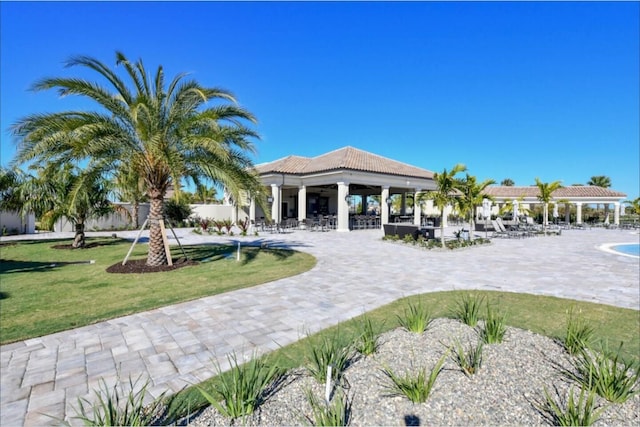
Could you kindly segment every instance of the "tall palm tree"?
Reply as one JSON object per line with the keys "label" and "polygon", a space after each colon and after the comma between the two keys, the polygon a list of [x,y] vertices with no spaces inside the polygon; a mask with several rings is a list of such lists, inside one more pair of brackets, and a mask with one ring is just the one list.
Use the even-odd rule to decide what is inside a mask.
{"label": "tall palm tree", "polygon": [[[611,179],[607,176],[592,176],[586,184],[590,186],[595,186],[605,188],[611,188]],[[604,208],[603,208],[605,217],[608,213],[609,209],[609,204],[603,204]]]}
{"label": "tall palm tree", "polygon": [[549,205],[552,199],[552,195],[557,189],[562,188],[561,181],[556,181],[549,183],[542,183],[536,176],[535,181],[536,185],[539,189],[539,193],[537,197],[543,204],[543,230],[547,231],[546,230],[548,226],[548,213]]}
{"label": "tall palm tree", "polygon": [[150,201],[150,236],[147,264],[153,266],[166,264],[170,254],[165,253],[162,215],[165,196],[170,185],[179,188],[181,179],[204,176],[226,187],[230,193],[236,196],[243,190],[250,191],[260,204],[265,193],[249,157],[254,151],[250,138],[258,138],[257,133],[245,125],[255,123],[256,119],[251,113],[239,106],[231,93],[223,89],[203,86],[193,80],[186,80],[184,74],[179,74],[166,85],[163,67],[159,66],[153,76],[148,75],[142,61],[130,62],[121,52],[116,52],[116,66],[124,69],[125,80],[103,63],[92,57],[79,56],[68,59],[67,66],[83,67],[95,73],[106,85],[79,78],[46,78],[32,85],[35,91],[54,89],[61,95],[77,95],[95,102],[98,108],[94,111],[70,111],[59,113],[29,115],[18,122],[11,128],[19,143],[16,162],[40,161],[79,162],[99,159],[91,164],[102,172],[114,173],[126,166],[135,170],[144,181],[146,194]]}
{"label": "tall palm tree", "polygon": [[457,179],[456,186],[460,192],[460,194],[456,201],[458,209],[469,221],[469,231],[468,240],[471,240],[471,237],[475,228],[475,216],[477,207],[482,205],[483,198],[488,197],[483,194],[486,187],[495,183],[494,179],[487,179],[480,183],[477,183],[476,177],[466,173],[465,179]]}
{"label": "tall palm tree", "polygon": [[448,172],[446,168],[440,173],[434,173],[433,179],[436,185],[436,190],[419,194],[419,201],[428,200],[433,200],[434,205],[440,210],[441,224],[441,243],[443,248],[445,247],[444,236],[444,211],[447,206],[455,203],[457,195],[457,188],[458,183],[455,177],[457,174],[467,170],[465,165],[461,164],[457,164]]}

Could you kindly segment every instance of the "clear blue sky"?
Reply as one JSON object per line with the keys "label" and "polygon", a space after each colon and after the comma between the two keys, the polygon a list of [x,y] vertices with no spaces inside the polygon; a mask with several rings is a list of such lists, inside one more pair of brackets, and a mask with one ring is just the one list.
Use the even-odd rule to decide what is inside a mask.
{"label": "clear blue sky", "polygon": [[115,66],[114,51],[121,50],[131,59],[142,58],[148,70],[162,63],[168,76],[187,71],[202,84],[226,87],[259,119],[256,164],[290,155],[315,156],[348,145],[436,172],[463,162],[478,179],[513,179],[517,185],[532,185],[536,176],[545,181],[561,180],[563,184],[586,183],[593,174],[610,176],[613,188],[633,198],[640,196],[640,130],[639,2],[541,2],[441,2],[263,3],[173,2],[75,2],[57,3],[1,2],[1,164],[9,163],[16,149],[7,128],[19,118],[30,113],[58,111],[86,106],[74,98],[58,99],[54,92],[28,92],[29,85],[41,77],[78,75],[78,70],[63,68],[62,62],[73,54],[88,54]]}

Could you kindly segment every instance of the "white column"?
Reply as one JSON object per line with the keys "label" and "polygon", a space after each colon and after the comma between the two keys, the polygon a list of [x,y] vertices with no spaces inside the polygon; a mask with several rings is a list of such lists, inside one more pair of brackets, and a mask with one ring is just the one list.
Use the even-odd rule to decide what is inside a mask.
{"label": "white column", "polygon": [[306,186],[302,185],[301,185],[298,190],[298,220],[301,221],[305,219],[306,219],[307,215],[306,210],[307,203],[306,196]]}
{"label": "white column", "polygon": [[390,207],[386,200],[389,198],[389,186],[383,186],[381,194],[381,225],[389,223],[389,211]]}
{"label": "white column", "polygon": [[280,210],[281,203],[280,199],[280,195],[279,186],[276,184],[271,184],[272,195],[273,201],[271,208],[271,212],[272,220],[278,223],[281,221]]}
{"label": "white column", "polygon": [[570,209],[571,211],[570,205],[571,207],[570,203],[565,203],[565,220],[567,225],[570,225]]}
{"label": "white column", "polygon": [[615,202],[614,205],[614,223],[615,225],[619,225],[620,221],[620,204],[619,202]]}
{"label": "white column", "polygon": [[421,224],[421,206],[419,202],[418,201],[418,197],[421,191],[421,188],[416,188],[414,194],[414,225],[416,225],[420,226]]}
{"label": "white column", "polygon": [[256,215],[256,207],[255,198],[253,195],[250,199],[249,210],[249,218],[251,223],[255,223]]}
{"label": "white column", "polygon": [[349,232],[349,208],[348,203],[345,198],[349,193],[349,184],[345,182],[338,182],[338,198],[337,202],[338,210],[338,220],[337,231],[342,232]]}
{"label": "white column", "polygon": [[578,224],[582,224],[582,204],[581,202],[577,202],[576,205],[576,223]]}

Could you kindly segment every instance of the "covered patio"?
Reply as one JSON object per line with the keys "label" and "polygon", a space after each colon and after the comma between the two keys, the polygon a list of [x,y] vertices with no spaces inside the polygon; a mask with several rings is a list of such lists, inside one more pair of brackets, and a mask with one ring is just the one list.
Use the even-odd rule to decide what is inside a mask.
{"label": "covered patio", "polygon": [[[613,205],[613,214],[612,223],[619,226],[621,211],[621,203],[627,198],[626,194],[602,187],[573,185],[557,189],[552,195],[552,203],[559,205],[564,205],[564,223],[569,224],[573,208],[575,215],[575,224],[583,224],[582,208],[586,205]],[[495,206],[492,213],[496,214],[502,205],[516,201],[525,207],[541,203],[538,199],[539,191],[538,186],[491,186],[486,188],[484,193],[494,199]],[[550,217],[553,211],[549,211]]]}
{"label": "covered patio", "polygon": [[[393,160],[351,147],[345,147],[316,157],[310,158],[292,155],[272,162],[255,165],[264,185],[271,188],[271,219],[279,224],[291,218],[302,224],[309,225],[320,219],[326,219],[329,227],[341,232],[362,228],[382,228],[383,224],[400,219],[420,226],[422,215],[420,203],[414,206],[411,199],[420,192],[434,190],[433,172]],[[252,200],[249,207],[249,216],[252,221],[267,216]],[[399,199],[397,212],[391,213],[391,205],[395,199]]]}

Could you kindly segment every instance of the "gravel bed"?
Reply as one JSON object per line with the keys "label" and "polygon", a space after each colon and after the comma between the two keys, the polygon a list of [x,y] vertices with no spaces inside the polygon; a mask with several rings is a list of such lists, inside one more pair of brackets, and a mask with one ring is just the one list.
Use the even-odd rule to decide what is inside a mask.
{"label": "gravel bed", "polygon": [[[524,330],[508,327],[503,343],[484,346],[482,367],[474,376],[466,376],[449,356],[426,403],[415,404],[403,397],[389,395],[389,381],[380,368],[387,367],[398,374],[426,368],[430,370],[457,338],[463,346],[478,342],[475,329],[453,319],[435,319],[425,333],[419,334],[397,329],[381,335],[381,346],[376,354],[368,357],[358,357],[344,373],[347,394],[352,398],[350,425],[357,426],[386,425],[549,425],[548,421],[536,410],[534,403],[542,400],[545,386],[552,394],[557,390],[564,398],[572,385],[560,375],[559,368],[571,369],[570,359],[560,344],[549,338]],[[324,396],[324,387],[309,376],[303,367],[289,373],[284,385],[278,390],[251,416],[235,421],[224,417],[212,407],[207,408],[189,421],[192,426],[225,425],[271,426],[278,425],[309,425],[310,407],[305,396],[305,390],[311,389],[319,399]],[[598,397],[599,404],[607,407],[596,425],[640,425],[640,395],[636,395],[623,404],[611,404]]]}

